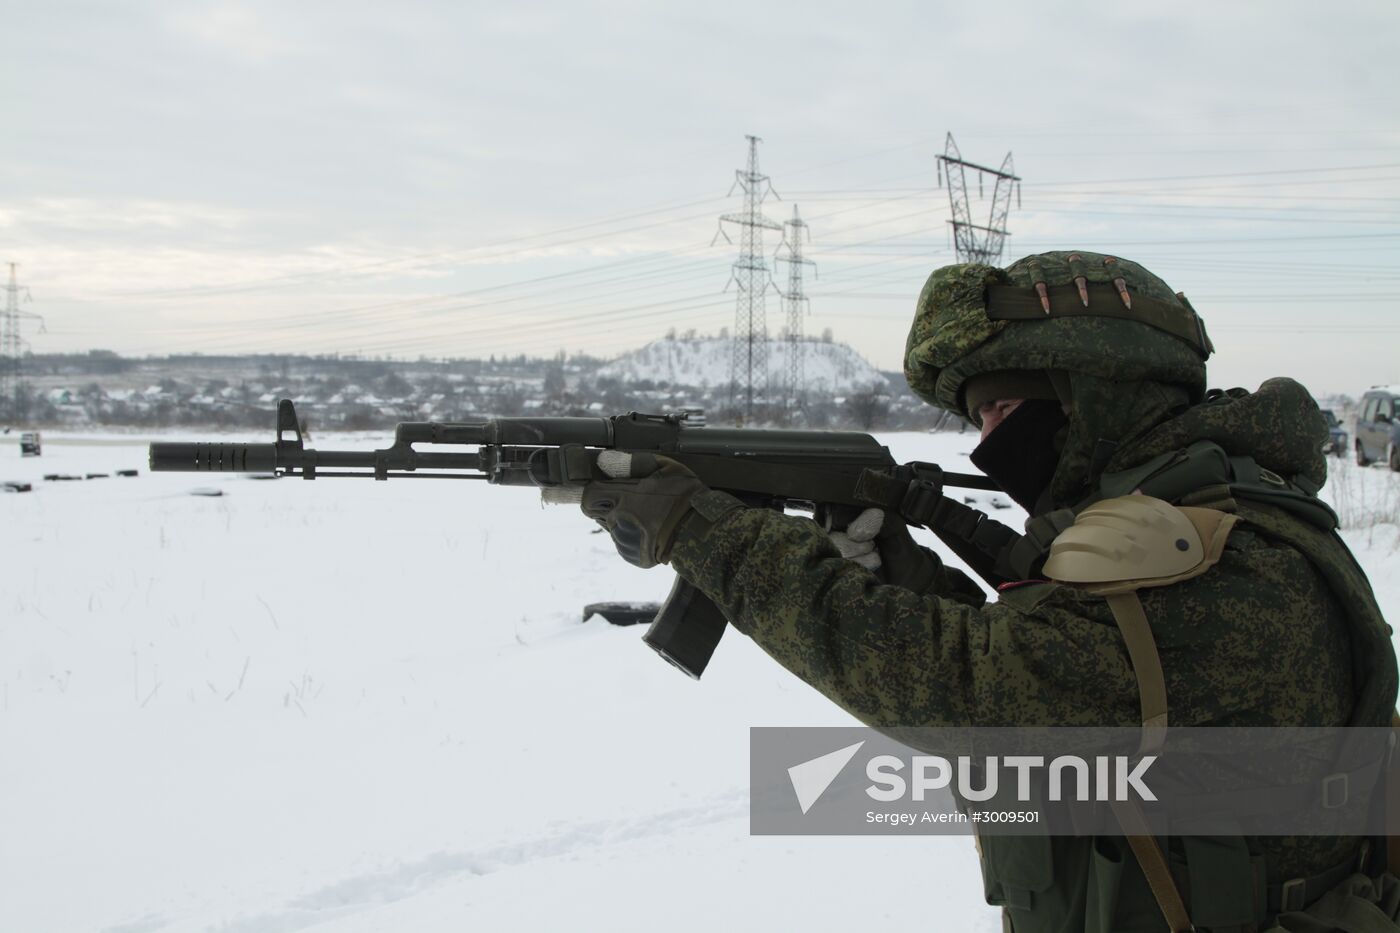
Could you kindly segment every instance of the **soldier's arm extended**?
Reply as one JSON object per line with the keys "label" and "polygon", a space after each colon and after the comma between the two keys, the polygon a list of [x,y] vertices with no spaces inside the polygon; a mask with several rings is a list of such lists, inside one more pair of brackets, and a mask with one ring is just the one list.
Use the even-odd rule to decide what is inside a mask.
{"label": "soldier's arm extended", "polygon": [[1130,725],[1136,722],[1138,692],[1113,622],[1083,617],[1063,605],[1051,607],[1010,596],[986,608],[881,583],[868,571],[841,557],[827,536],[810,521],[760,509],[745,509],[725,494],[709,492],[694,503],[696,512],[678,529],[671,555],[671,567],[715,601],[732,623],[788,669],[866,723],[877,726],[1058,724]]}

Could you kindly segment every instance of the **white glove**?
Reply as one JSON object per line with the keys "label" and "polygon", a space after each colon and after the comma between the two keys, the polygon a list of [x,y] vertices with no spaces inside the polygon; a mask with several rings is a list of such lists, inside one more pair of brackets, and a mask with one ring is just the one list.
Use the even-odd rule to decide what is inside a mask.
{"label": "white glove", "polygon": [[861,513],[842,531],[829,532],[829,536],[836,545],[842,557],[853,561],[863,567],[873,571],[879,569],[882,564],[881,557],[874,540],[884,524],[884,512],[877,508],[869,508]]}
{"label": "white glove", "polygon": [[[631,474],[631,470],[633,454],[626,452],[608,449],[600,452],[597,457],[596,464],[603,473],[612,478],[628,478]],[[572,505],[577,506],[581,504],[584,490],[583,486],[560,485],[541,487],[541,503],[545,505]]]}
{"label": "white glove", "polygon": [[542,505],[572,505],[576,506],[581,505],[584,487],[580,486],[559,485],[542,487],[540,493]]}
{"label": "white glove", "polygon": [[631,474],[633,453],[610,449],[605,449],[597,455],[596,463],[599,469],[608,476],[615,479],[628,478]]}

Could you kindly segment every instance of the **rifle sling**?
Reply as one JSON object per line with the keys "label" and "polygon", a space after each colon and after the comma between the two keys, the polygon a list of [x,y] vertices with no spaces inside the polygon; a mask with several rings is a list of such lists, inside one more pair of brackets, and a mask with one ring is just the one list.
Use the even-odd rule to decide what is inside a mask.
{"label": "rifle sling", "polygon": [[855,497],[862,502],[897,514],[910,524],[927,527],[958,557],[993,588],[1014,578],[1002,573],[1003,555],[1021,536],[1008,527],[991,519],[985,513],[943,495],[940,481],[899,467],[894,473],[867,469],[856,484]]}

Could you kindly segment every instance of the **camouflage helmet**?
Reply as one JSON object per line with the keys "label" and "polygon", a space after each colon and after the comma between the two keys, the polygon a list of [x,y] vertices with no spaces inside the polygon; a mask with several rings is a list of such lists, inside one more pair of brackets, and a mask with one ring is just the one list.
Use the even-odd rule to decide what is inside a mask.
{"label": "camouflage helmet", "polygon": [[1116,383],[1160,382],[1184,388],[1192,404],[1201,400],[1205,390],[1205,361],[1212,349],[1202,322],[1186,298],[1136,262],[1087,251],[1059,251],[1027,256],[1003,270],[988,265],[962,264],[939,268],[929,278],[921,292],[906,348],[904,371],[911,388],[925,400],[948,410],[967,412],[966,387],[970,378],[989,373],[1040,372],[1094,376]]}

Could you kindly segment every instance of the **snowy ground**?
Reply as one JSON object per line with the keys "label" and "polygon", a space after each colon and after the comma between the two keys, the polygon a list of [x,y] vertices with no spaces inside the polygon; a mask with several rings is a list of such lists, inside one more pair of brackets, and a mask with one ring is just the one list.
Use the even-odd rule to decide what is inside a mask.
{"label": "snowy ground", "polygon": [[[592,600],[661,598],[670,574],[629,568],[572,508],[541,509],[530,491],[456,482],[272,481],[145,472],[144,438],[68,445],[49,435],[43,458],[21,460],[12,434],[0,447],[0,479],[34,479],[34,492],[0,496],[0,931],[220,931],[243,933],[488,930],[999,930],[997,913],[983,905],[973,846],[967,838],[766,838],[747,835],[747,744],[750,725],[847,725],[850,719],[731,632],[700,685],[673,671],[640,643],[641,629],[579,622],[579,607]],[[1369,526],[1347,532],[1391,616],[1400,618],[1399,476],[1337,463],[1348,511]],[[964,470],[972,435],[892,435],[886,439],[900,459],[936,460]],[[110,472],[131,466],[140,477],[44,483],[42,473]],[[366,439],[317,438],[322,446],[366,446]],[[189,495],[198,486],[222,490],[218,498]]]}

